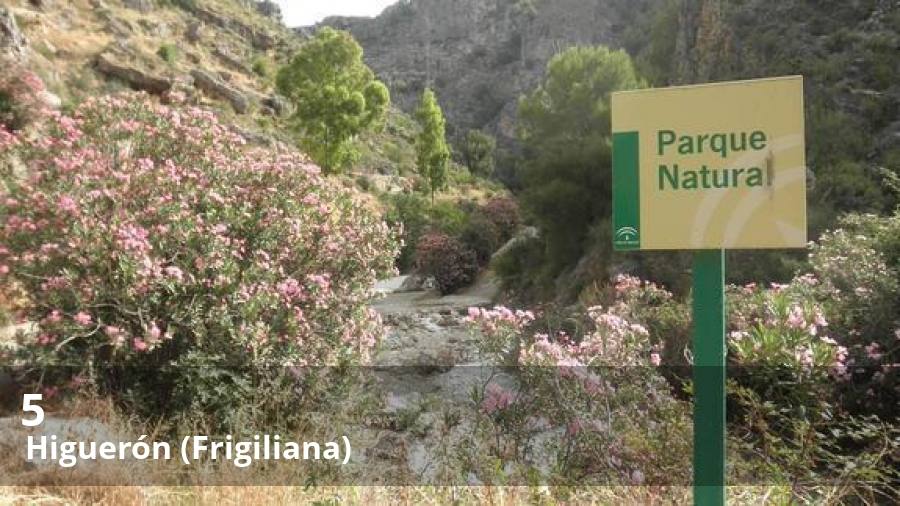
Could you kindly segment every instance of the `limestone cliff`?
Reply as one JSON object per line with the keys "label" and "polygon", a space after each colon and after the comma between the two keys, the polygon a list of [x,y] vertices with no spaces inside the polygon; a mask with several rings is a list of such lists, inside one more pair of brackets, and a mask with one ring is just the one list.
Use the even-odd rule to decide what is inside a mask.
{"label": "limestone cliff", "polygon": [[[388,8],[377,18],[328,18],[321,24],[349,30],[365,49],[366,61],[391,88],[394,101],[410,111],[423,88],[428,85],[435,89],[450,123],[457,130],[484,126],[506,140],[514,137],[514,116],[518,97],[538,82],[550,58],[565,48],[575,45],[601,44],[620,46],[620,39],[632,17],[646,11],[660,0],[404,0]],[[300,34],[310,34],[312,28],[298,28]]]}

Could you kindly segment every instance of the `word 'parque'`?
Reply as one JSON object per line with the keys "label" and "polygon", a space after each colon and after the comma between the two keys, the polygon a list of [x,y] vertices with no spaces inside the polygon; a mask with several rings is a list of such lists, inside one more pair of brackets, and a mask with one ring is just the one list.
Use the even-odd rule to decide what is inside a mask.
{"label": "word 'parque'", "polygon": [[[658,180],[659,190],[689,190],[772,186],[772,171],[764,171],[761,167],[719,168],[711,168],[704,164],[698,169],[680,167],[678,163],[660,163],[658,170]],[[750,132],[704,133],[693,135],[679,134],[671,130],[660,130],[657,134],[658,156],[717,154],[723,159],[737,152],[766,150],[768,146],[768,139],[765,133],[758,130]]]}

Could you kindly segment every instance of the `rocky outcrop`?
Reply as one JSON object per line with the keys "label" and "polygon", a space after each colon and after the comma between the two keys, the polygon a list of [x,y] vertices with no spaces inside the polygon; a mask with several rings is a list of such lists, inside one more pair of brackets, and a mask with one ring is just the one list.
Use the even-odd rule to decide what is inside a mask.
{"label": "rocky outcrop", "polygon": [[197,6],[192,9],[192,12],[199,20],[219,28],[232,31],[245,40],[256,49],[265,51],[273,48],[276,42],[273,36],[268,32],[256,29],[235,19],[227,17],[207,8]]}
{"label": "rocky outcrop", "polygon": [[123,4],[128,8],[132,9],[137,10],[144,13],[152,11],[155,7],[154,0],[123,0]]}
{"label": "rocky outcrop", "polygon": [[252,73],[252,70],[239,58],[230,51],[227,47],[222,46],[218,46],[214,49],[213,54],[228,67],[234,70],[247,74]]}
{"label": "rocky outcrop", "polygon": [[[518,97],[538,83],[550,58],[562,49],[573,45],[600,44],[618,46],[634,12],[645,12],[660,0],[561,0],[534,2],[515,2],[508,0],[413,0],[388,7],[378,18],[328,18],[322,24],[349,30],[364,48],[366,61],[390,87],[394,101],[407,111],[412,110],[425,85],[435,88],[449,122],[459,128],[486,128],[506,140],[514,137],[514,119]],[[296,30],[301,35],[313,32],[308,27]]]}
{"label": "rocky outcrop", "polygon": [[155,76],[138,69],[113,61],[108,55],[101,55],[97,58],[95,66],[97,70],[105,75],[122,81],[135,90],[146,91],[149,93],[159,95],[169,91],[173,86],[172,80],[162,77]]}
{"label": "rocky outcrop", "polygon": [[249,112],[250,102],[246,94],[230,86],[219,78],[208,72],[198,69],[190,71],[196,87],[212,97],[223,99],[229,102],[237,113],[242,114]]}
{"label": "rocky outcrop", "polygon": [[273,113],[277,116],[285,116],[289,114],[291,110],[291,105],[286,98],[279,95],[274,95],[263,98],[262,105],[272,110]]}
{"label": "rocky outcrop", "polygon": [[0,56],[10,57],[16,59],[20,59],[26,57],[27,47],[27,40],[19,29],[14,15],[5,7],[0,7]]}

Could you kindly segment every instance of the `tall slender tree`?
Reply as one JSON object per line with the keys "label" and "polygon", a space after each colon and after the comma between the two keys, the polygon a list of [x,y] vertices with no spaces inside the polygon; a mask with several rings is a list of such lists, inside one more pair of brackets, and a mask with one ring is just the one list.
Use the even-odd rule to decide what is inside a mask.
{"label": "tall slender tree", "polygon": [[445,187],[447,182],[450,156],[450,150],[446,140],[444,116],[434,93],[430,88],[425,88],[419,106],[416,112],[416,117],[422,129],[417,138],[416,146],[417,156],[417,168],[420,174],[428,184],[433,205],[436,191]]}

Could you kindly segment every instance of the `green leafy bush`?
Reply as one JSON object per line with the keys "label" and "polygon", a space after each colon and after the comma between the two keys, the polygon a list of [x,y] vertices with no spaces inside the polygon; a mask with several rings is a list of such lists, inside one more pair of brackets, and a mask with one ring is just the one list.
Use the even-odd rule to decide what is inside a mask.
{"label": "green leafy bush", "polygon": [[417,272],[427,276],[433,276],[441,293],[448,294],[472,283],[477,275],[479,268],[475,252],[457,239],[442,233],[429,233],[422,236],[417,243],[415,256]]}
{"label": "green leafy bush", "polygon": [[276,72],[275,66],[270,59],[263,55],[259,55],[253,59],[251,66],[251,70],[257,75],[262,78],[268,80],[274,79]]}
{"label": "green leafy bush", "polygon": [[179,55],[179,51],[177,46],[173,44],[164,44],[160,46],[156,54],[162,59],[168,63],[171,64],[175,63]]}

